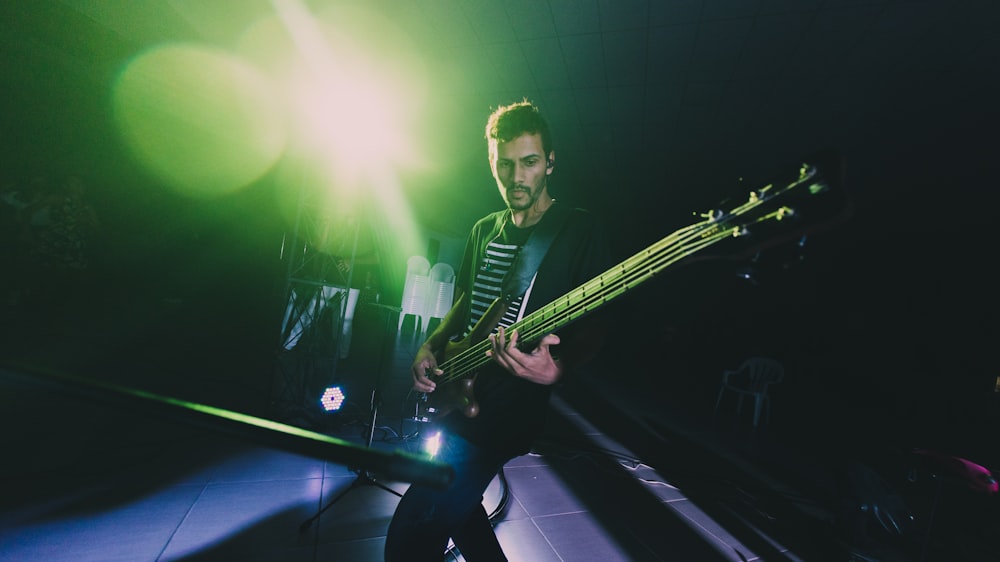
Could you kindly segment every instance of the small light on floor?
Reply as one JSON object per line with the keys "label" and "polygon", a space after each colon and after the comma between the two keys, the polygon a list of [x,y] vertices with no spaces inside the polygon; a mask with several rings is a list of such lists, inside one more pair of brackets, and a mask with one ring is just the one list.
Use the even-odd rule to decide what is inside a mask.
{"label": "small light on floor", "polygon": [[422,447],[424,452],[431,457],[435,457],[441,447],[441,433],[439,432],[434,432],[424,438]]}
{"label": "small light on floor", "polygon": [[335,412],[340,410],[345,400],[345,395],[340,385],[326,388],[320,400],[323,409],[327,412]]}

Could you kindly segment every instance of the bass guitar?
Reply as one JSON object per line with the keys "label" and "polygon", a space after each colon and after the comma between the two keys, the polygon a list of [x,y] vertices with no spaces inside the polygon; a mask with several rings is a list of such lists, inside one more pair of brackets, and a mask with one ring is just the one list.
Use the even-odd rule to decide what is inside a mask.
{"label": "bass guitar", "polygon": [[[518,331],[520,340],[519,349],[532,350],[542,337],[578,320],[631,291],[672,266],[727,240],[746,239],[763,230],[767,224],[787,225],[793,223],[800,227],[794,236],[801,236],[802,212],[791,205],[797,195],[803,204],[813,197],[831,191],[831,182],[823,178],[816,166],[803,164],[794,179],[783,185],[770,184],[751,193],[747,201],[728,211],[714,210],[702,215],[703,220],[675,231],[557,299],[536,310],[508,328],[507,332]],[[474,392],[476,373],[492,359],[485,354],[492,347],[488,337],[497,325],[509,303],[497,299],[470,333],[460,341],[447,343],[437,366],[444,372],[432,378],[437,386],[434,393],[420,395],[414,420],[426,421],[459,408],[466,417],[475,417],[480,411]],[[774,242],[774,236],[765,236],[768,242]],[[816,207],[808,205],[802,208],[812,210]]]}

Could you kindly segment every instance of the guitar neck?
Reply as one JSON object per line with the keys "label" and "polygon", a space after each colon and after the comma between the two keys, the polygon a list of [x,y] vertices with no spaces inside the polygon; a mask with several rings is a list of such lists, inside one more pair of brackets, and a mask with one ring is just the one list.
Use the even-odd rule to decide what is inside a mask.
{"label": "guitar neck", "polygon": [[[678,262],[724,240],[747,235],[749,226],[771,220],[780,220],[792,214],[792,209],[781,207],[765,213],[760,210],[777,197],[802,185],[811,184],[811,191],[818,192],[826,186],[812,184],[816,172],[814,168],[803,168],[799,179],[779,189],[768,186],[753,194],[748,202],[727,213],[714,213],[704,221],[687,226],[670,234],[559,298],[534,311],[509,327],[508,332],[516,330],[524,347],[533,347],[541,338],[582,318],[639,286]],[[486,353],[492,346],[487,338],[475,344],[440,365],[448,374],[449,379],[467,376],[490,362]]]}

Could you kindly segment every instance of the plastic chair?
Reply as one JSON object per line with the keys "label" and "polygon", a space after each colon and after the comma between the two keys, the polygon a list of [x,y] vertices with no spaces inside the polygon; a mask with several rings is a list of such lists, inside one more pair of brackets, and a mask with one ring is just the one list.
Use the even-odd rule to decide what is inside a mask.
{"label": "plastic chair", "polygon": [[746,359],[737,370],[724,370],[721,385],[714,410],[717,414],[726,390],[736,393],[738,397],[737,408],[737,416],[741,413],[744,398],[750,396],[754,401],[753,426],[758,426],[762,410],[765,415],[765,420],[769,421],[770,400],[768,396],[768,386],[782,381],[784,374],[783,367],[781,363],[773,359],[761,357],[753,357]]}

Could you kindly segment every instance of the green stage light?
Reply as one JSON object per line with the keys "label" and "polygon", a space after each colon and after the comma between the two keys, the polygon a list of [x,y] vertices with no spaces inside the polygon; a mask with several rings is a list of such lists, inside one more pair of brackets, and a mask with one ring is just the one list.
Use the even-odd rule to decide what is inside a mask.
{"label": "green stage light", "polygon": [[[258,181],[272,181],[278,208],[291,224],[297,224],[297,212],[307,200],[316,216],[310,218],[316,225],[332,225],[315,244],[331,254],[352,255],[355,230],[351,225],[364,209],[377,211],[386,246],[393,246],[397,256],[382,256],[387,263],[400,263],[425,248],[403,187],[413,188],[405,173],[437,168],[423,151],[434,144],[427,131],[441,131],[440,119],[425,123],[431,81],[422,51],[393,20],[360,5],[337,3],[311,6],[301,0],[271,0],[269,14],[260,14],[228,45],[165,44],[137,54],[118,74],[110,97],[120,137],[143,166],[168,187],[193,198],[219,198]],[[417,130],[420,142],[412,141]]]}
{"label": "green stage light", "polygon": [[259,178],[279,159],[287,144],[287,129],[283,106],[271,83],[257,68],[237,57],[218,49],[191,45],[165,45],[136,56],[119,74],[111,96],[115,119],[122,136],[138,160],[170,187],[185,195],[198,198],[212,198],[238,190]]}
{"label": "green stage light", "polygon": [[289,146],[274,178],[278,186],[279,208],[298,210],[303,188],[318,213],[315,222],[334,225],[339,230],[329,237],[330,253],[338,253],[337,247],[353,240],[350,217],[363,207],[378,209],[404,257],[423,250],[417,228],[407,203],[399,173],[404,169],[426,168],[428,164],[412,137],[426,100],[428,85],[424,64],[415,46],[407,40],[404,30],[372,12],[357,6],[330,5],[314,13],[300,0],[274,0],[275,16],[259,19],[242,35],[237,51],[266,70],[280,90],[288,110]]}

